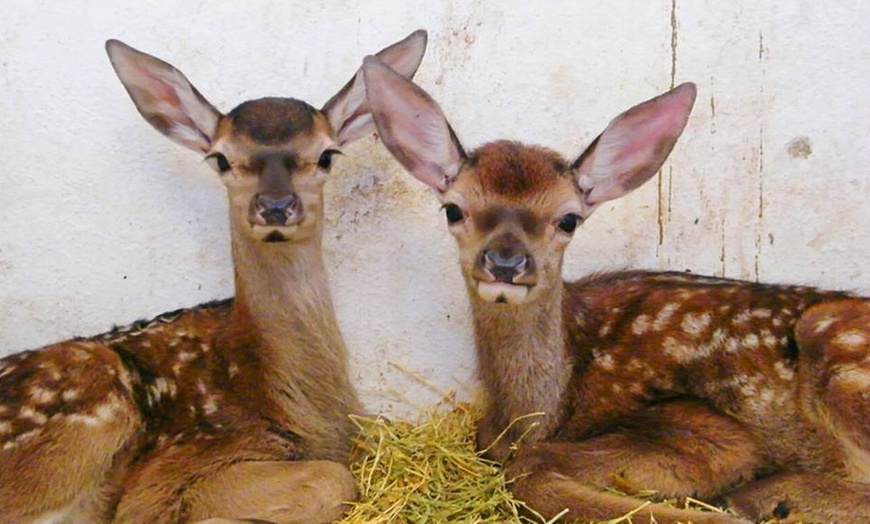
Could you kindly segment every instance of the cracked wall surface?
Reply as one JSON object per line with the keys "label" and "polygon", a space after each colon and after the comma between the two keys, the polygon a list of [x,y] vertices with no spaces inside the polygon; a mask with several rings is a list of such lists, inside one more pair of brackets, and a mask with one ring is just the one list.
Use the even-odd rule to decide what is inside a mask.
{"label": "cracked wall surface", "polygon": [[[416,80],[439,101],[461,139],[469,148],[499,137],[539,143],[573,158],[620,112],[683,81],[696,81],[700,93],[688,127],[658,178],[624,199],[604,205],[577,234],[566,258],[566,278],[619,267],[668,269],[771,282],[793,282],[870,293],[870,144],[867,137],[870,107],[870,2],[855,0],[834,3],[737,0],[733,2],[670,0],[607,3],[579,0],[533,3],[514,1],[434,1],[423,4],[386,0],[265,1],[249,5],[230,1],[121,3],[95,0],[83,3],[16,2],[4,4],[0,37],[0,355],[107,330],[112,326],[233,294],[223,187],[199,158],[155,133],[138,115],[110,67],[102,47],[106,38],[118,38],[177,65],[216,106],[226,111],[245,99],[271,95],[294,96],[320,106],[353,74],[363,57],[421,27],[430,30],[430,47]],[[348,146],[328,181],[326,252],[339,318],[353,357],[354,378],[370,409],[408,415],[453,390],[466,399],[475,393],[469,312],[453,244],[435,198],[400,169],[374,136]]]}

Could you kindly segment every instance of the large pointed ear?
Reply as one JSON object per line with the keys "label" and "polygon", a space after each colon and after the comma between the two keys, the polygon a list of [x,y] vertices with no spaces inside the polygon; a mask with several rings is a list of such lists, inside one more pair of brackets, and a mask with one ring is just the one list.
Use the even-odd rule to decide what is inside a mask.
{"label": "large pointed ear", "polygon": [[107,40],[106,49],[113,67],[141,115],[156,129],[176,142],[198,152],[205,152],[209,150],[221,115],[197,90],[182,73],[171,65],[157,58],[141,52],[117,40]]}
{"label": "large pointed ear", "polygon": [[[340,146],[362,137],[375,130],[366,98],[364,83],[360,69],[349,82],[324,105],[322,109],[336,133]],[[401,75],[409,79],[413,78],[421,62],[427,46],[427,31],[417,30],[404,39],[378,52],[377,56]]]}
{"label": "large pointed ear", "polygon": [[424,90],[395,72],[377,58],[369,56],[364,60],[363,71],[368,99],[378,132],[384,145],[411,174],[429,186],[441,192],[445,191],[458,173],[465,155],[463,149],[437,103]]}
{"label": "large pointed ear", "polygon": [[591,207],[623,196],[640,186],[655,175],[670,153],[686,124],[696,96],[696,86],[691,83],[684,83],[662,95],[637,105],[615,118],[578,159],[573,166],[578,185],[584,193],[586,203]]}

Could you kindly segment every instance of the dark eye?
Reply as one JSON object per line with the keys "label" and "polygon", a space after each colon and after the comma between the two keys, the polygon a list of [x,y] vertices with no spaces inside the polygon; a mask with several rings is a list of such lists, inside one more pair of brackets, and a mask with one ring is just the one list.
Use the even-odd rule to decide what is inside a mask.
{"label": "dark eye", "polygon": [[212,161],[214,166],[219,170],[222,174],[231,169],[231,165],[227,158],[223,154],[219,153],[214,153],[207,156],[206,159]]}
{"label": "dark eye", "polygon": [[464,215],[462,211],[458,205],[450,203],[443,205],[443,210],[444,210],[448,223],[449,224],[454,224],[459,222],[464,219]]}
{"label": "dark eye", "polygon": [[569,213],[564,215],[558,224],[559,229],[566,233],[570,234],[574,232],[577,227],[582,221],[581,217],[578,215],[573,213]]}
{"label": "dark eye", "polygon": [[333,150],[324,150],[321,154],[318,160],[318,166],[322,169],[326,170],[330,169],[333,161],[333,156],[339,151]]}

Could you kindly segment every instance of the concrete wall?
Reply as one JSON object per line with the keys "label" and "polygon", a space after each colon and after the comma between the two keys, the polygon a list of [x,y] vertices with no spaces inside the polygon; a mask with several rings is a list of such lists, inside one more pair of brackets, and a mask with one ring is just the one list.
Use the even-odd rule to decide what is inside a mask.
{"label": "concrete wall", "polygon": [[[176,64],[216,106],[226,111],[245,99],[269,95],[296,96],[319,106],[352,75],[364,56],[420,27],[430,30],[430,50],[416,79],[439,100],[466,146],[506,137],[545,144],[573,157],[619,112],[680,82],[692,79],[700,85],[699,99],[687,130],[659,178],[625,199],[603,207],[577,235],[567,257],[566,277],[617,267],[665,268],[765,281],[798,282],[870,292],[870,139],[870,32],[870,4],[864,0],[834,2],[737,0],[581,1],[260,1],[59,2],[12,0],[0,9],[0,355],[37,346],[233,294],[223,187],[199,158],[157,134],[140,118],[111,69],[102,46],[112,36]],[[327,252],[340,321],[353,354],[355,378],[371,408],[404,415],[434,401],[445,391],[474,394],[473,363],[467,304],[456,261],[456,250],[434,198],[402,171],[374,138],[349,146],[329,181]]]}

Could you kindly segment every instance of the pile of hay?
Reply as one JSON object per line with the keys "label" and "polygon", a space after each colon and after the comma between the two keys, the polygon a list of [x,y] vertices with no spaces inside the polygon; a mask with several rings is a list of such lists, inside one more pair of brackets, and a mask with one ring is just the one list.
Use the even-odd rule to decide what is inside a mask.
{"label": "pile of hay", "polygon": [[391,422],[381,418],[353,418],[361,431],[355,443],[354,459],[351,468],[358,481],[359,499],[341,524],[382,523],[453,522],[484,523],[529,523],[542,521],[525,519],[519,513],[524,504],[514,499],[507,489],[502,469],[499,465],[483,458],[475,451],[474,424],[481,413],[469,404],[457,404],[451,411],[435,408],[426,413],[419,425],[403,421]]}
{"label": "pile of hay", "polygon": [[[475,451],[474,428],[480,413],[476,407],[466,403],[454,404],[452,410],[434,408],[426,413],[419,424],[404,421],[392,422],[382,418],[353,418],[360,429],[360,435],[355,442],[354,458],[351,468],[358,482],[359,498],[341,524],[448,522],[479,523],[542,523],[544,519],[532,520],[519,514],[525,504],[513,498],[507,489],[502,467],[483,458]],[[690,498],[685,501],[664,501],[677,506],[709,511],[720,511]],[[606,522],[606,524],[631,524],[632,513]],[[654,491],[637,496],[655,498]],[[638,511],[646,504],[640,499]],[[561,522],[558,516],[549,523]]]}

